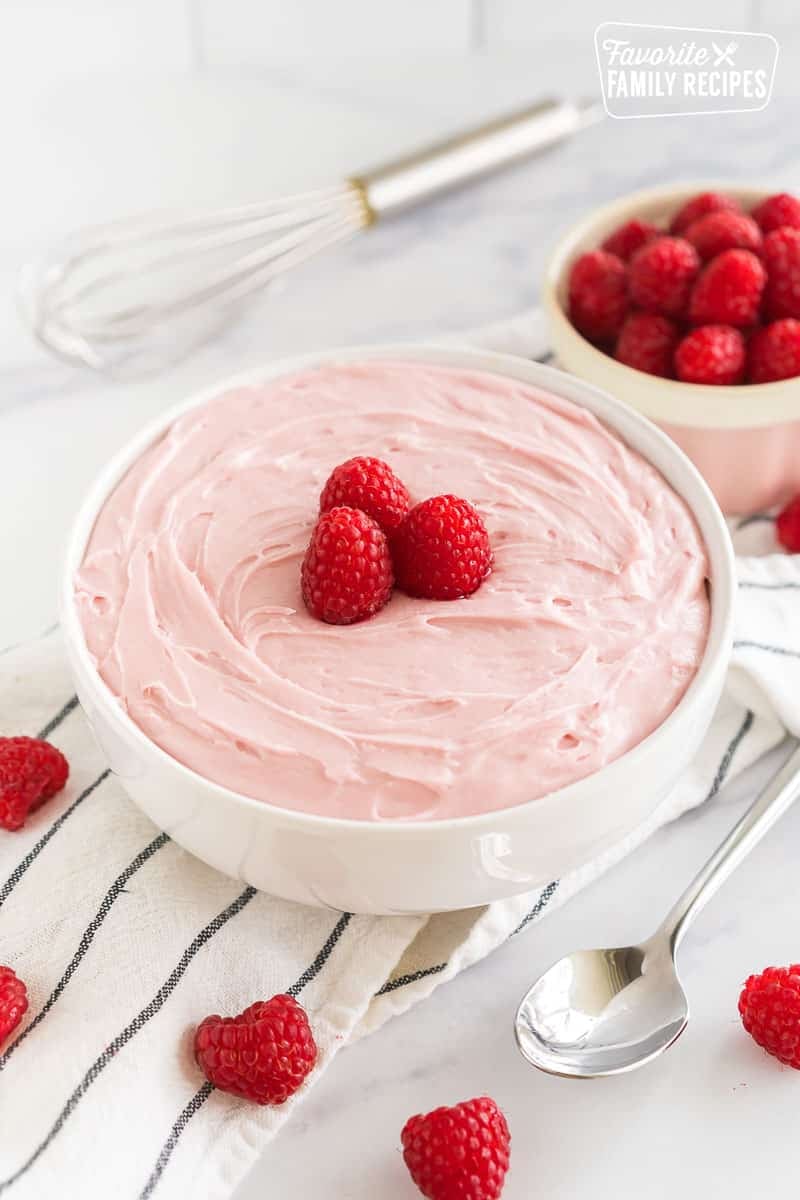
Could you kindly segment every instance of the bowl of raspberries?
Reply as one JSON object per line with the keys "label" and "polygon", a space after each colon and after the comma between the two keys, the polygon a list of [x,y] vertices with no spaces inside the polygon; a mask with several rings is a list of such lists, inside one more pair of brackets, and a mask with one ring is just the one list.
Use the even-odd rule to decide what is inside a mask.
{"label": "bowl of raspberries", "polygon": [[686,185],[636,193],[595,212],[563,236],[550,259],[543,295],[559,364],[615,394],[662,426],[698,465],[727,513],[748,513],[780,504],[800,489],[800,194],[722,185]]}

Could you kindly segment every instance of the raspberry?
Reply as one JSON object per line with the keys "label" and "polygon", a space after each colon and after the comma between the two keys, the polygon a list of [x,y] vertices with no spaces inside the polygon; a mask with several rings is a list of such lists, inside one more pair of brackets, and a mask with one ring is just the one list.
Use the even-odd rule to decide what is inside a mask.
{"label": "raspberry", "polygon": [[757,321],[766,282],[766,272],[760,259],[749,250],[734,249],[725,251],[705,266],[692,292],[689,309],[690,321],[696,325],[722,324],[744,327],[754,325]]}
{"label": "raspberry", "polygon": [[706,325],[697,328],[685,336],[678,346],[675,355],[675,366],[678,379],[689,383],[713,385],[729,385],[741,382],[744,376],[746,361],[746,344],[740,331],[728,325]]}
{"label": "raspberry", "polygon": [[413,508],[393,538],[392,550],[398,587],[411,596],[440,600],[450,600],[468,596],[476,590],[491,571],[492,553],[487,530],[477,510],[468,502],[452,495],[443,495],[427,499]]}
{"label": "raspberry", "polygon": [[276,995],[267,1001],[254,1003],[237,1016],[226,1018],[216,1015],[206,1017],[196,1029],[194,1040],[195,1059],[208,1080],[221,1090],[262,1105],[281,1105],[298,1090],[317,1062],[317,1048],[305,1011],[290,995]]}
{"label": "raspberry", "polygon": [[685,203],[672,220],[670,231],[674,234],[683,234],[694,221],[713,212],[726,210],[731,211],[739,211],[740,207],[737,201],[719,193],[708,192],[698,194]]}
{"label": "raspberry", "polygon": [[570,273],[568,290],[570,318],[577,329],[590,340],[601,342],[613,339],[619,331],[628,308],[626,267],[622,260],[615,255],[602,250],[596,250],[583,255],[575,262]]}
{"label": "raspberry", "polygon": [[783,509],[778,516],[776,522],[776,532],[779,543],[791,554],[800,553],[800,496],[795,496]]}
{"label": "raspberry", "polygon": [[428,1200],[497,1200],[501,1193],[510,1158],[510,1135],[504,1114],[491,1098],[484,1096],[449,1107],[441,1107],[427,1114],[413,1116],[406,1122],[401,1135],[404,1160],[414,1182]]}
{"label": "raspberry", "polygon": [[627,262],[638,249],[647,242],[658,236],[660,232],[656,226],[650,223],[636,219],[632,219],[619,228],[602,243],[602,249],[614,255]]}
{"label": "raspberry", "polygon": [[764,240],[763,256],[768,276],[765,299],[765,309],[768,319],[776,319],[785,317],[800,318],[800,229],[785,227],[769,233]]}
{"label": "raspberry", "polygon": [[399,526],[411,507],[409,494],[405,486],[386,463],[374,457],[354,457],[335,468],[325,484],[320,499],[320,512],[324,513],[335,507],[343,506],[360,509],[373,519],[387,534]]}
{"label": "raspberry", "polygon": [[25,985],[10,967],[0,965],[0,1045],[14,1031],[28,1008],[27,990]]}
{"label": "raspberry", "polygon": [[786,318],[774,322],[756,331],[750,341],[748,380],[753,383],[762,383],[800,376],[800,320]]}
{"label": "raspberry", "polygon": [[16,737],[0,737],[0,826],[8,830],[18,830],[24,825],[27,815],[53,796],[65,786],[70,771],[67,761],[61,752],[49,743],[31,737],[20,736]]}
{"label": "raspberry", "polygon": [[692,286],[700,268],[700,260],[694,247],[684,239],[664,236],[649,242],[636,253],[631,262],[629,283],[631,297],[634,303],[646,311],[674,317],[682,316],[685,312]]}
{"label": "raspberry", "polygon": [[800,200],[787,193],[780,193],[769,197],[759,204],[752,212],[752,216],[765,234],[784,226],[800,228]]}
{"label": "raspberry", "polygon": [[688,228],[685,234],[686,239],[692,243],[703,260],[709,260],[726,250],[740,248],[759,253],[763,242],[762,233],[757,223],[750,217],[744,214],[728,210],[721,210],[709,214],[693,222]]}
{"label": "raspberry", "polygon": [[800,963],[783,968],[769,967],[759,974],[749,976],[739,997],[738,1008],[745,1029],[759,1045],[786,1065],[800,1069]]}
{"label": "raspberry", "polygon": [[390,597],[393,584],[392,565],[386,536],[374,520],[358,509],[347,507],[337,507],[321,515],[315,527],[301,567],[301,583],[304,602],[313,616],[332,624],[349,624],[370,617],[381,609]]}
{"label": "raspberry", "polygon": [[668,377],[673,375],[673,354],[679,338],[678,326],[667,317],[648,313],[633,313],[625,321],[616,345],[615,358],[626,365],[653,375]]}

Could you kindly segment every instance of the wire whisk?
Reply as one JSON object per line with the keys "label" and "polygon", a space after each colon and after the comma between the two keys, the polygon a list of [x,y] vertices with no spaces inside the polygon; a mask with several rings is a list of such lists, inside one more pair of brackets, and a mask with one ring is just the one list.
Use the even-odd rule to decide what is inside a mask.
{"label": "wire whisk", "polygon": [[44,259],[24,269],[20,297],[26,317],[38,341],[58,356],[116,375],[139,374],[168,366],[211,338],[235,315],[243,301],[306,261],[388,215],[547,147],[599,118],[598,105],[549,100],[344,182],[281,199],[204,213],[157,213],[96,226],[76,233]]}

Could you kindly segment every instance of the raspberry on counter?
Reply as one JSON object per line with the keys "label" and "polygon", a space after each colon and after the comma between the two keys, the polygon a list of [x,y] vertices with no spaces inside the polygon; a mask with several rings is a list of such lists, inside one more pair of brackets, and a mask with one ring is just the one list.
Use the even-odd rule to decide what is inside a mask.
{"label": "raspberry on counter", "polygon": [[790,553],[800,553],[800,496],[796,496],[782,509],[776,520],[776,532],[779,543]]}
{"label": "raspberry on counter", "polygon": [[401,1135],[404,1161],[417,1187],[428,1200],[496,1200],[501,1195],[510,1159],[510,1135],[504,1114],[491,1098],[484,1096],[449,1107],[440,1107],[427,1114],[413,1116],[406,1122]]}
{"label": "raspberry on counter", "polygon": [[739,999],[738,1008],[745,1029],[762,1048],[788,1066],[800,1070],[800,963],[786,967],[768,967],[759,974],[751,975],[745,983]]}

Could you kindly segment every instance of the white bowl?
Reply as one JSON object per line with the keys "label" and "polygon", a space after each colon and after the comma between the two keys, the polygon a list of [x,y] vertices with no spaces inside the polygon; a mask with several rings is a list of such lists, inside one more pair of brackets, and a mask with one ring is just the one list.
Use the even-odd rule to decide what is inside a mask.
{"label": "white bowl", "polygon": [[[62,617],[68,654],[81,703],[115,774],[140,808],[178,843],[224,873],[287,899],[349,911],[390,914],[427,912],[479,905],[528,891],[586,863],[626,835],[649,816],[690,761],[704,735],[721,692],[730,651],[735,584],[732,549],[725,522],[707,486],[686,457],[650,423],[612,398],[565,373],[519,359],[484,352],[431,347],[398,346],[361,348],[313,354],[281,362],[219,384],[158,418],[113,459],[85,499],[69,541],[62,590]],[[97,672],[87,650],[74,599],[73,580],[98,513],[121,476],[180,413],[234,387],[250,385],[326,362],[370,358],[415,360],[488,371],[539,386],[587,407],[661,471],[693,511],[709,551],[711,570],[711,630],[701,666],[680,703],[663,724],[635,748],[600,771],[551,795],[512,808],[458,819],[385,823],[327,818],[288,810],[243,796],[203,778],[158,747],[130,720]]]}
{"label": "white bowl", "polygon": [[607,390],[659,424],[694,461],[711,486],[724,511],[731,514],[752,512],[782,503],[800,490],[800,378],[764,384],[715,387],[663,379],[632,369],[597,349],[572,326],[566,313],[568,276],[573,261],[587,250],[598,248],[609,234],[634,216],[663,225],[691,195],[710,190],[732,195],[747,211],[771,193],[763,189],[744,188],[727,183],[703,183],[636,192],[601,208],[570,228],[556,245],[547,264],[543,288],[543,302],[550,324],[552,348],[561,366]]}

